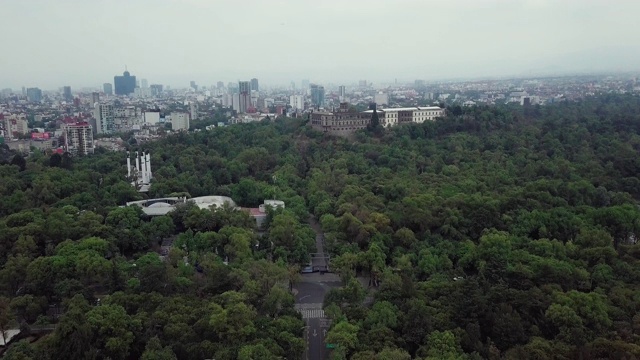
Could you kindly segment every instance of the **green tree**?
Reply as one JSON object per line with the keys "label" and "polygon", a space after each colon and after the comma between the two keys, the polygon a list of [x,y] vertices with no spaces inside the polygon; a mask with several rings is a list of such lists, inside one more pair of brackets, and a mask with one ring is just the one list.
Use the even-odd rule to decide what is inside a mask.
{"label": "green tree", "polygon": [[160,341],[156,335],[148,341],[143,354],[142,355],[141,360],[177,360],[177,358],[173,351],[168,346],[163,348]]}
{"label": "green tree", "polygon": [[467,358],[465,357],[454,335],[451,331],[440,331],[436,330],[429,335],[426,341],[426,355],[425,359],[431,360],[440,359],[448,359],[455,360]]}
{"label": "green tree", "polygon": [[325,339],[325,343],[330,344],[337,344],[338,347],[348,352],[356,348],[359,345],[358,336],[359,327],[350,323],[346,321],[339,321],[333,326],[327,334]]}

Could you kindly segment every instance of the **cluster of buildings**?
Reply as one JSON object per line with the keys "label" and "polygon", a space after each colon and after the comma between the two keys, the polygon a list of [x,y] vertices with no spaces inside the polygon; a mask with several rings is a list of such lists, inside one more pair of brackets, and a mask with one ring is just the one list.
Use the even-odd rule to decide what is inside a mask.
{"label": "cluster of buildings", "polygon": [[449,104],[457,104],[463,106],[508,104],[513,104],[522,106],[551,104],[560,101],[574,101],[589,96],[610,93],[640,93],[640,83],[638,79],[638,74],[625,73],[613,75],[584,75],[548,77],[499,79],[447,82],[428,82],[420,80],[416,80],[413,87],[418,93],[435,100]]}
{"label": "cluster of buildings", "polygon": [[141,208],[143,213],[148,216],[161,216],[166,215],[182,204],[190,202],[201,209],[220,208],[226,206],[246,212],[256,221],[256,225],[259,230],[264,230],[269,208],[276,209],[280,208],[285,209],[285,203],[280,200],[266,200],[256,208],[244,208],[238,207],[232,198],[225,196],[204,196],[191,198],[181,197],[175,197],[159,198],[135,201],[126,203],[126,206],[137,206]]}
{"label": "cluster of buildings", "polygon": [[[636,75],[550,77],[542,78],[428,82],[423,80],[376,83],[365,80],[343,84],[305,80],[290,83],[286,86],[261,87],[258,79],[225,83],[220,81],[210,86],[200,86],[193,80],[183,88],[174,88],[140,79],[125,69],[124,74],[115,76],[112,83],[104,83],[99,89],[94,87],[77,89],[65,86],[53,91],[44,91],[36,87],[24,87],[20,90],[0,89],[0,142],[16,148],[27,149],[34,147],[45,150],[66,151],[78,155],[91,154],[96,146],[105,146],[111,149],[122,149],[123,145],[114,134],[132,131],[138,143],[148,141],[173,131],[205,130],[217,126],[258,121],[283,115],[311,120],[312,126],[320,131],[340,135],[347,134],[367,126],[372,114],[371,103],[375,104],[380,124],[386,127],[409,123],[419,123],[443,116],[445,106],[472,106],[510,103],[523,106],[542,105],[604,93],[640,92],[640,83]],[[195,120],[206,120],[204,124]]]}
{"label": "cluster of buildings", "polygon": [[432,121],[439,117],[443,117],[445,113],[444,109],[437,106],[419,107],[385,108],[377,109],[377,105],[373,104],[374,109],[359,111],[344,101],[337,110],[331,111],[322,110],[309,113],[312,127],[317,130],[334,135],[344,136],[365,128],[370,124],[374,111],[376,112],[381,126],[386,127],[390,127],[403,124],[416,123],[422,123],[426,121]]}

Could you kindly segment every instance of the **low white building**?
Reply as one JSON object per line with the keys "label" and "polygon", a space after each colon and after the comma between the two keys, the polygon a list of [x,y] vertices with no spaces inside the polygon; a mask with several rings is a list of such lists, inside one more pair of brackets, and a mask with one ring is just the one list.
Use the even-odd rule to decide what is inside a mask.
{"label": "low white building", "polygon": [[421,123],[425,121],[433,121],[438,117],[442,117],[444,114],[444,109],[436,106],[429,107],[418,107],[413,113],[413,117],[412,122],[417,123]]}
{"label": "low white building", "polygon": [[156,111],[145,111],[143,116],[144,118],[144,123],[147,124],[155,125],[159,123],[160,121],[160,112]]}
{"label": "low white building", "polygon": [[223,207],[226,205],[234,209],[237,209],[237,205],[230,197],[222,196],[203,196],[189,199],[182,197],[176,197],[160,198],[136,201],[126,203],[126,206],[139,206],[146,215],[151,216],[163,216],[174,210],[179,205],[187,202],[191,202],[201,209],[209,209],[213,207]]}
{"label": "low white building", "polygon": [[[428,107],[415,107],[393,108],[385,108],[377,111],[381,126],[390,127],[405,123],[422,123],[425,121],[432,121],[439,117],[444,116],[444,109],[436,106],[432,106]],[[371,114],[373,110],[364,111]]]}

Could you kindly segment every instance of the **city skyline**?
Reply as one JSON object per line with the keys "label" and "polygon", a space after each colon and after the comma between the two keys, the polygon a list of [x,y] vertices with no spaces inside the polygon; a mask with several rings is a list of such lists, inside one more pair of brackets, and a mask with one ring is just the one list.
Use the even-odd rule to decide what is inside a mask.
{"label": "city skyline", "polygon": [[[227,82],[255,78],[268,85],[286,85],[292,80],[309,79],[318,83],[355,81],[365,79],[376,82],[394,79],[431,79],[518,76],[579,72],[638,71],[640,34],[634,29],[634,15],[640,11],[640,3],[612,4],[598,1],[456,1],[445,3],[418,0],[351,2],[347,3],[330,0],[319,3],[307,1],[280,1],[267,3],[255,0],[238,4],[230,1],[208,2],[203,0],[117,1],[108,3],[68,0],[52,3],[39,0],[27,3],[9,0],[0,4],[1,17],[7,28],[24,28],[7,39],[5,45],[23,55],[5,58],[0,74],[0,86],[4,88],[38,87],[44,89],[55,89],[68,85],[75,89],[103,84],[124,71],[125,63],[131,73],[155,83],[177,86],[196,79],[199,84],[210,86],[220,80]],[[69,34],[75,39],[71,42],[52,42],[48,37]],[[24,27],[25,14],[29,14],[30,26]],[[207,39],[213,40],[212,45],[202,46]],[[176,51],[167,52],[167,43]],[[276,48],[270,39],[278,39]],[[243,22],[234,21],[241,15]],[[367,21],[352,21],[360,17]],[[233,37],[221,36],[232,33]]]}

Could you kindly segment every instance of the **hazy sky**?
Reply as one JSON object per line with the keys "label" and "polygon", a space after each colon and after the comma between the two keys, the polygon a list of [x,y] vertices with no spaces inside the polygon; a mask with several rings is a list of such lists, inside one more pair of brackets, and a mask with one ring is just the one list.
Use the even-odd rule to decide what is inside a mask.
{"label": "hazy sky", "polygon": [[377,81],[523,75],[559,71],[608,70],[640,70],[640,28],[638,24],[639,0],[525,0],[256,0],[0,0],[0,21],[2,25],[0,65],[0,88],[30,86],[53,89],[63,86],[98,86],[123,72],[125,64],[134,76],[174,87],[187,87],[190,79],[208,87],[219,80],[227,82],[256,77],[264,84],[287,84],[292,80],[308,79],[319,82],[348,83],[362,79]]}

